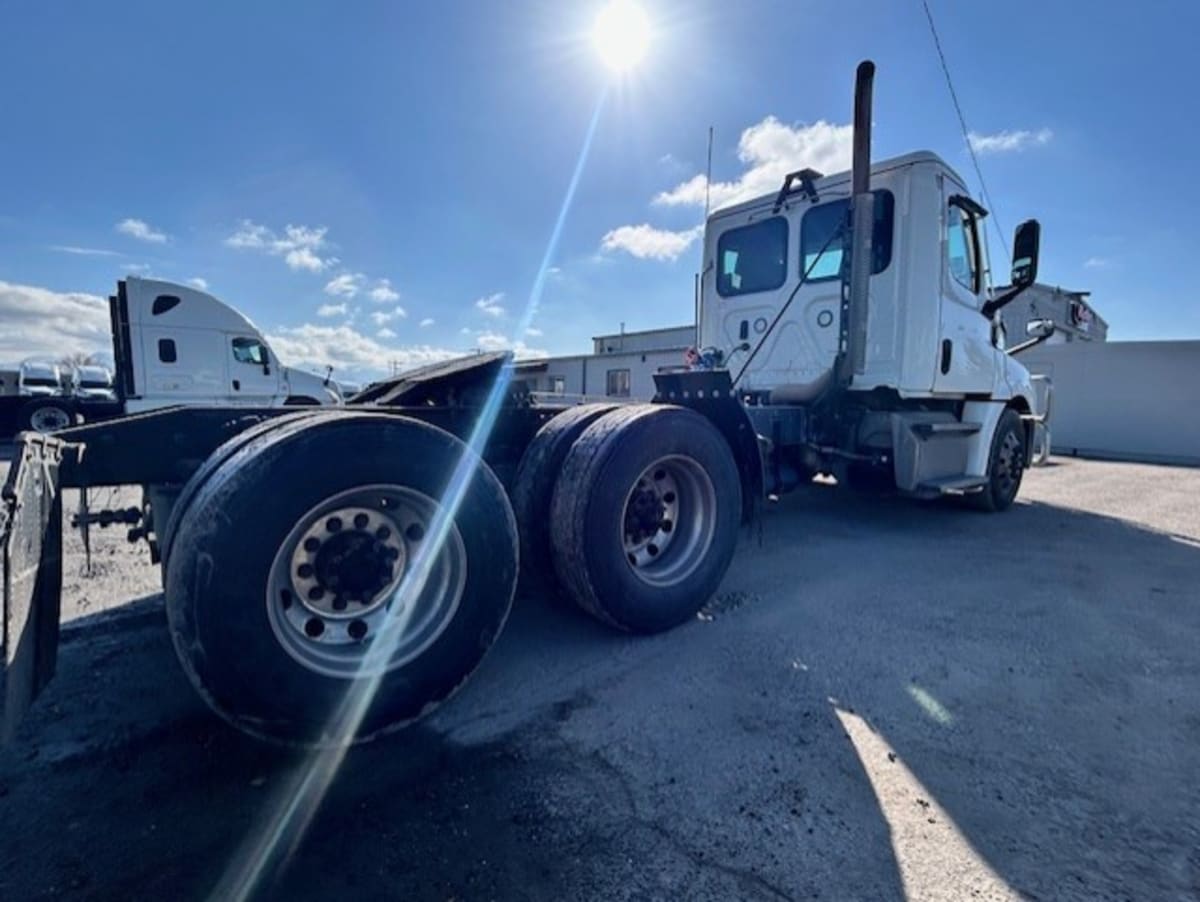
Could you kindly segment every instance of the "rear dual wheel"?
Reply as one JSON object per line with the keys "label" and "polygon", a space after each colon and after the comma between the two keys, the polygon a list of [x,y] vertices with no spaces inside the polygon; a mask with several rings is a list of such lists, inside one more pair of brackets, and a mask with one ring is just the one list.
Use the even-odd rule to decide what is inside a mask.
{"label": "rear dual wheel", "polygon": [[573,444],[556,481],[550,513],[553,564],[558,580],[578,605],[605,623],[629,632],[652,633],[671,628],[695,616],[715,592],[734,554],[741,511],[740,477],[726,440],[706,418],[686,408],[661,405],[632,405],[612,411],[593,422]]}
{"label": "rear dual wheel", "polygon": [[240,729],[260,737],[289,743],[335,744],[364,739],[415,721],[449,697],[478,665],[503,626],[510,608],[517,572],[516,528],[507,496],[491,470],[452,435],[416,420],[384,415],[343,415],[302,419],[260,434],[217,465],[179,514],[166,575],[167,613],[177,653],[195,687],[214,710]]}

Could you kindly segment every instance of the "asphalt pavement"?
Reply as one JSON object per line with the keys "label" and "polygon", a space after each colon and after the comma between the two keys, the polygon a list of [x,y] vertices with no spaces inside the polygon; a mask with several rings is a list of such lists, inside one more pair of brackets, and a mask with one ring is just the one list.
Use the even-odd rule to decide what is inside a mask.
{"label": "asphalt pavement", "polygon": [[[623,637],[542,598],[523,598],[491,655],[463,692],[417,729],[348,752],[302,842],[259,885],[261,898],[308,899],[1200,899],[1200,470],[1057,459],[1028,475],[1018,505],[1001,515],[867,496],[820,484],[785,498],[744,541],[719,595],[696,623],[648,640]],[[59,672],[14,744],[0,751],[0,899],[205,899],[227,874],[288,795],[307,758],[246,740],[209,715],[173,659],[151,564],[112,533],[96,538],[90,577],[77,547],[68,548],[68,611]]]}

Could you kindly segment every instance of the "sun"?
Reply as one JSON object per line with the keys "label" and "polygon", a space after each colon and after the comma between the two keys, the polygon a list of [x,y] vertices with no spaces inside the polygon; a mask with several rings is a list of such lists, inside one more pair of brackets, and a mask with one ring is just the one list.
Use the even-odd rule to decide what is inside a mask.
{"label": "sun", "polygon": [[612,0],[597,16],[592,33],[593,43],[597,52],[608,67],[615,72],[624,72],[636,66],[646,54],[650,40],[650,24],[645,12],[640,6],[631,0]]}

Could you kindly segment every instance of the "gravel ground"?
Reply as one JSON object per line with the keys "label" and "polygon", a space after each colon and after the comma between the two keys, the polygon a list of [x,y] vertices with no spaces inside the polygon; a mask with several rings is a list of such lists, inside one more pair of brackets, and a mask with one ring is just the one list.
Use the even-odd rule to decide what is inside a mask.
{"label": "gravel ground", "polygon": [[[422,727],[348,753],[303,842],[262,885],[263,898],[565,899],[1200,899],[1200,597],[1200,470],[1057,459],[1029,475],[1018,506],[1002,516],[855,495],[816,485],[771,508],[760,533],[747,536],[718,597],[699,621],[655,639],[623,638],[538,598],[522,599],[496,649],[464,692]],[[0,751],[0,899],[205,898],[285,797],[306,759],[247,741],[210,716],[185,683],[165,633],[156,569],[116,531],[94,533],[92,576],[84,576],[77,538],[68,543],[65,601],[69,611],[58,675],[14,744]],[[110,613],[96,612],[133,597],[143,600]]]}

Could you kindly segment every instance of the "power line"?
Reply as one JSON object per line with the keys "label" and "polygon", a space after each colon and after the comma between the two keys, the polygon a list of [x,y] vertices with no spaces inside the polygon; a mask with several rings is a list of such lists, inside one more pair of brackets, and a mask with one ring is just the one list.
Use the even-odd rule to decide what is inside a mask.
{"label": "power line", "polygon": [[991,214],[993,225],[1000,240],[1000,244],[1006,258],[1009,258],[1006,235],[999,221],[998,209],[991,198],[973,145],[971,141],[968,127],[951,76],[930,8],[927,0],[921,0],[922,5],[931,33],[939,60],[960,125],[964,140],[980,185],[981,193]]}

